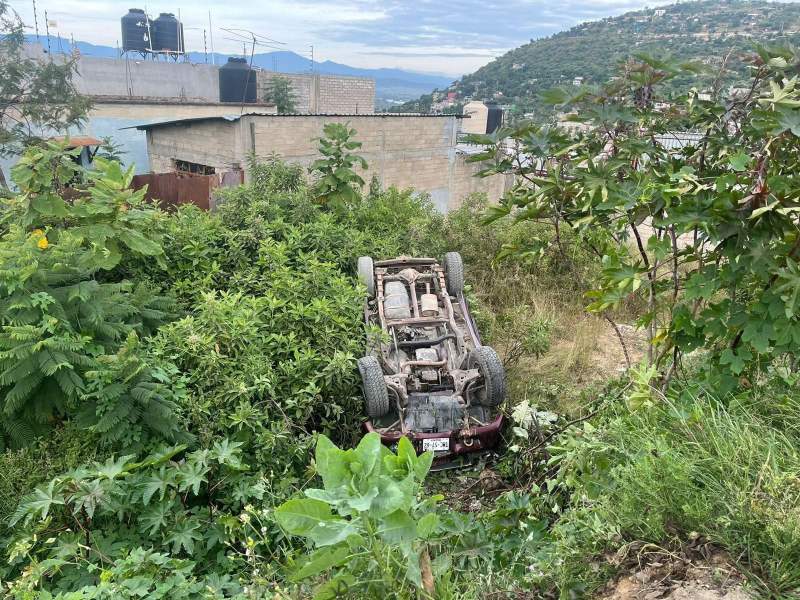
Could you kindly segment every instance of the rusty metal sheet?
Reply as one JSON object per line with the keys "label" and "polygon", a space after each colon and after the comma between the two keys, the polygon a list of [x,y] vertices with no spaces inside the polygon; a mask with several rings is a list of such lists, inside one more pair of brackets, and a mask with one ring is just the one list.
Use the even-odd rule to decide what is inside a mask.
{"label": "rusty metal sheet", "polygon": [[181,172],[153,173],[134,176],[131,187],[137,190],[147,185],[146,196],[148,200],[157,200],[162,208],[170,209],[183,204],[191,203],[205,210],[213,207],[213,189],[220,187],[228,187],[240,185],[244,181],[243,170],[234,170],[210,175],[203,175]]}

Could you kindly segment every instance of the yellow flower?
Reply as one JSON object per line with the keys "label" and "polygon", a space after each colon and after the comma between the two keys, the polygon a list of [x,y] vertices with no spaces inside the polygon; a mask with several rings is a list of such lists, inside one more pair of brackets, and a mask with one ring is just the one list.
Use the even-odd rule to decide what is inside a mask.
{"label": "yellow flower", "polygon": [[32,235],[37,236],[43,236],[44,234],[43,230],[37,228],[32,231]]}
{"label": "yellow flower", "polygon": [[38,247],[43,250],[47,249],[49,245],[49,243],[46,237],[42,237],[37,243]]}

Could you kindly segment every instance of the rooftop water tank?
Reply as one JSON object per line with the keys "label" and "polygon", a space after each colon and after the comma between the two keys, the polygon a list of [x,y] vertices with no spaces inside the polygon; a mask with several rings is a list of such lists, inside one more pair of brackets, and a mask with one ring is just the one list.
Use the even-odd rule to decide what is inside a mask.
{"label": "rooftop water tank", "polygon": [[145,52],[150,46],[148,32],[148,19],[143,9],[131,8],[128,13],[121,18],[121,29],[122,47],[123,51]]}
{"label": "rooftop water tank", "polygon": [[152,49],[157,52],[167,51],[171,52],[180,53],[184,53],[184,46],[183,29],[182,25],[175,17],[173,13],[160,13],[159,17],[152,22],[151,26],[152,38]]}
{"label": "rooftop water tank", "polygon": [[256,71],[250,68],[245,58],[230,57],[225,65],[219,69],[219,90],[220,102],[257,103]]}

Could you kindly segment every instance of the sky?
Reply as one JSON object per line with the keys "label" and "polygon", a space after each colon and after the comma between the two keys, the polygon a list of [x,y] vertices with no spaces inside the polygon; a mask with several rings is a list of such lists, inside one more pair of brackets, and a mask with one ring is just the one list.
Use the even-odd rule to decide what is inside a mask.
{"label": "sky", "polygon": [[[307,55],[313,43],[315,60],[331,60],[353,66],[369,68],[392,67],[456,77],[474,70],[507,51],[531,40],[564,30],[584,21],[597,19],[668,2],[656,0],[463,0],[454,3],[437,0],[248,0],[189,0],[151,0],[145,3],[134,0],[36,0],[40,33],[44,33],[44,11],[51,23],[51,33],[92,43],[115,46],[120,38],[120,19],[132,5],[144,8],[153,18],[161,12],[179,13],[184,26],[187,50],[203,51],[203,30],[212,31],[214,51],[228,53],[241,52],[241,43],[226,39],[232,35],[221,28],[247,29],[282,43],[273,47]],[[10,4],[33,31],[33,0],[10,0]],[[258,47],[257,52],[268,52],[274,48]],[[212,25],[209,29],[209,10]]]}

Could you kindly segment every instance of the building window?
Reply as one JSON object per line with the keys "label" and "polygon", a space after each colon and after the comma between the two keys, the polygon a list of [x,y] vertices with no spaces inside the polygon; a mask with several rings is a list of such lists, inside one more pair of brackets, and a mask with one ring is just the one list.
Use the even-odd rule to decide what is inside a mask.
{"label": "building window", "polygon": [[205,175],[211,175],[215,174],[215,168],[210,166],[183,160],[174,159],[174,168],[177,172],[181,172]]}

